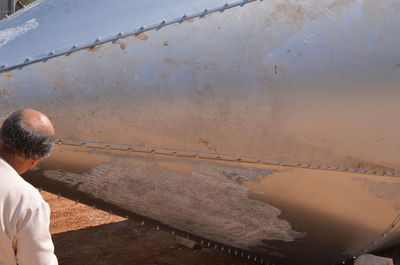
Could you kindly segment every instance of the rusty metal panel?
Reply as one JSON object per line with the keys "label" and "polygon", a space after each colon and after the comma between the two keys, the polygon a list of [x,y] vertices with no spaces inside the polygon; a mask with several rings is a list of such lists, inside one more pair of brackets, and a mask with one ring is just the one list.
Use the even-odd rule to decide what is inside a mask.
{"label": "rusty metal panel", "polygon": [[[299,1],[283,0],[222,3],[214,1],[165,1],[139,2],[123,1],[108,9],[83,15],[93,1],[48,1],[40,2],[0,23],[0,33],[18,32],[12,39],[0,39],[0,99],[1,119],[16,108],[31,107],[47,112],[55,123],[60,142],[55,155],[33,174],[36,183],[53,183],[53,191],[72,190],[72,195],[85,194],[130,211],[150,217],[170,226],[234,247],[273,257],[283,264],[331,264],[398,241],[399,185],[400,166],[398,138],[400,126],[396,121],[399,114],[400,57],[398,51],[400,44],[400,3],[396,1],[351,0]],[[30,49],[23,49],[27,40],[35,40]],[[122,12],[116,17],[112,15],[117,9]]]}

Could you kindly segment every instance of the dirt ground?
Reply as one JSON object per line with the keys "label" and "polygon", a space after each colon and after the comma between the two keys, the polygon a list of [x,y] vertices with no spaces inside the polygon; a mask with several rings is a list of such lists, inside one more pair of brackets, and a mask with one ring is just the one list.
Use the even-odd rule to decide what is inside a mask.
{"label": "dirt ground", "polygon": [[50,228],[55,246],[55,251],[61,265],[77,265],[81,264],[88,265],[157,265],[237,265],[253,265],[257,263],[210,248],[205,248],[194,250],[182,246],[177,243],[171,233],[140,225],[139,223],[96,209],[47,192],[42,191],[43,198],[49,203],[52,211]]}

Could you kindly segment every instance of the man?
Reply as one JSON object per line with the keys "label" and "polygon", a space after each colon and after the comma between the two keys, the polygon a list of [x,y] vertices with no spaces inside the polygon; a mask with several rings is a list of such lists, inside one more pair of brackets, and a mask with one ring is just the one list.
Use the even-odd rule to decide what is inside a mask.
{"label": "man", "polygon": [[0,265],[58,265],[57,259],[54,253],[54,248],[49,231],[50,210],[48,205],[37,190],[19,176],[35,165],[50,154],[54,145],[54,128],[48,117],[42,113],[31,109],[24,109],[13,113],[3,122],[0,132]]}

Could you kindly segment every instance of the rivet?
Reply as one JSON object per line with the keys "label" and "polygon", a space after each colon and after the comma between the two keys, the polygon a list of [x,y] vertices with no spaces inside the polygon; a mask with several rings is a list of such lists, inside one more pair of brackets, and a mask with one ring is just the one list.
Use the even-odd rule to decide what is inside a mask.
{"label": "rivet", "polygon": [[26,58],[25,62],[29,62],[33,59],[29,57],[27,58]]}
{"label": "rivet", "polygon": [[172,235],[175,235],[175,230],[173,230],[172,233]]}
{"label": "rivet", "polygon": [[223,7],[226,8],[230,7],[229,6],[228,2],[227,4],[226,2]]}
{"label": "rivet", "polygon": [[144,26],[141,26],[139,29],[139,31],[144,31],[145,27],[144,29]]}
{"label": "rivet", "polygon": [[211,246],[211,242],[208,242],[207,246],[210,247]]}
{"label": "rivet", "polygon": [[185,19],[187,18],[187,15],[185,14],[180,18]]}
{"label": "rivet", "polygon": [[201,240],[200,244],[203,245],[204,245],[204,240]]}
{"label": "rivet", "polygon": [[235,249],[234,255],[237,256],[238,255],[238,251],[236,250]]}
{"label": "rivet", "polygon": [[98,38],[95,40],[95,44],[96,43],[100,42],[100,38]]}
{"label": "rivet", "polygon": [[50,51],[49,54],[51,56],[55,54],[55,51]]}
{"label": "rivet", "polygon": [[244,253],[242,252],[240,256],[241,256],[242,259],[244,257]]}
{"label": "rivet", "polygon": [[123,36],[123,32],[120,32],[116,35],[120,37]]}
{"label": "rivet", "polygon": [[250,260],[251,259],[251,255],[249,255],[246,257]]}
{"label": "rivet", "polygon": [[205,13],[209,12],[208,11],[208,9],[206,9],[202,12]]}
{"label": "rivet", "polygon": [[158,230],[160,230],[160,227],[158,226],[155,228]]}
{"label": "rivet", "polygon": [[260,261],[263,265],[264,261],[262,258]]}
{"label": "rivet", "polygon": [[224,246],[222,246],[221,249],[221,251],[224,251]]}
{"label": "rivet", "polygon": [[254,257],[254,261],[257,261],[257,257]]}
{"label": "rivet", "polygon": [[345,264],[345,261],[342,261],[342,264]]}
{"label": "rivet", "polygon": [[77,45],[73,45],[72,48],[73,50],[77,49]]}
{"label": "rivet", "polygon": [[214,248],[217,249],[218,247],[217,243],[216,245],[215,243]]}
{"label": "rivet", "polygon": [[160,25],[162,26],[166,24],[167,23],[164,19],[163,21],[161,21]]}
{"label": "rivet", "polygon": [[355,259],[358,257],[354,256],[351,258]]}
{"label": "rivet", "polygon": [[143,226],[144,226],[145,222],[142,220],[140,225]]}
{"label": "rivet", "polygon": [[383,236],[385,239],[387,235],[385,234]]}

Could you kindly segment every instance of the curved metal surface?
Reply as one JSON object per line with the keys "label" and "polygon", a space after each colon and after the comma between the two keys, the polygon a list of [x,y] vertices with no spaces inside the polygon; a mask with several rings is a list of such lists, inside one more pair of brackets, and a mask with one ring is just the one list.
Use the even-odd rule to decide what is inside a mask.
{"label": "curved metal surface", "polygon": [[[395,122],[399,114],[400,57],[397,51],[400,44],[400,5],[397,1],[347,0],[301,1],[283,0],[230,2],[206,1],[120,1],[107,9],[97,1],[64,1],[46,0],[39,3],[0,22],[0,64],[6,64],[0,76],[0,111],[2,118],[17,108],[34,107],[46,112],[54,121],[60,138],[66,139],[39,172],[44,175],[42,182],[57,181],[60,189],[69,188],[197,235],[236,247],[270,255],[287,264],[330,264],[396,241],[400,183],[397,176],[400,169],[398,137],[400,125]],[[317,170],[329,167],[335,171]],[[258,163],[265,160],[282,162]]]}

